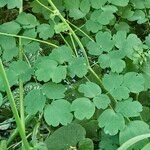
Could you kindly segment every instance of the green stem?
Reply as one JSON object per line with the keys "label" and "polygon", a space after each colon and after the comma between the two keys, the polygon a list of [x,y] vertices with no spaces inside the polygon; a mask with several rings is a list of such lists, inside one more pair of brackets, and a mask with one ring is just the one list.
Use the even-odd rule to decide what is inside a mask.
{"label": "green stem", "polygon": [[30,40],[35,41],[49,45],[53,47],[58,48],[58,46],[52,43],[45,41],[33,38],[29,37],[23,36],[12,34],[1,32],[0,31],[0,35],[3,35],[13,37],[19,38],[26,39]]}
{"label": "green stem", "polygon": [[69,34],[73,47],[76,57],[78,57],[78,55],[74,41],[72,36],[70,32]]}
{"label": "green stem", "polygon": [[15,118],[16,123],[21,137],[25,148],[26,150],[30,150],[30,147],[25,135],[23,127],[20,119],[19,116],[16,106],[14,98],[11,91],[7,76],[6,77],[6,73],[3,65],[1,59],[0,60],[0,71],[5,87],[8,97],[12,111]]}
{"label": "green stem", "polygon": [[53,10],[52,10],[43,4],[38,0],[36,0],[37,4],[38,2],[39,4],[40,5],[46,9],[53,13]]}
{"label": "green stem", "polygon": [[[23,130],[24,128],[24,134],[25,132],[25,122],[24,107],[24,99],[23,94],[24,96],[23,82],[20,78],[19,80],[19,102],[20,112],[20,116],[22,124]],[[19,60],[21,60],[22,62],[23,58],[23,53],[22,40],[20,36],[19,41]],[[23,12],[23,0],[21,0],[21,7],[19,9],[19,14]]]}
{"label": "green stem", "polygon": [[94,41],[91,37],[78,27],[70,22],[71,21],[66,20],[67,22],[77,30],[81,32],[83,34],[89,39],[94,42]]}
{"label": "green stem", "polygon": [[61,33],[59,33],[61,37],[67,46],[71,49],[73,49],[71,47],[67,41]]}
{"label": "green stem", "polygon": [[[11,134],[8,140],[7,141],[7,145],[9,146],[18,134],[18,130],[19,131],[17,127],[15,130],[14,128],[14,130]],[[32,120],[34,116],[27,116],[25,119],[25,125],[26,125]]]}

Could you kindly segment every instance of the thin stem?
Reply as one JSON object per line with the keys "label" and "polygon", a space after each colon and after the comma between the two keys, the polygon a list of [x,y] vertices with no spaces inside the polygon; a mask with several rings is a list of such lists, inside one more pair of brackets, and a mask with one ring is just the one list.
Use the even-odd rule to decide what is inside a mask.
{"label": "thin stem", "polygon": [[21,120],[20,120],[19,116],[15,102],[13,95],[11,91],[7,76],[3,65],[1,59],[0,60],[0,71],[5,87],[8,97],[12,111],[15,118],[16,123],[21,137],[25,148],[27,150],[31,149],[30,148],[30,147],[25,135],[24,130],[22,126]]}
{"label": "thin stem", "polygon": [[26,39],[30,40],[35,41],[49,45],[53,47],[57,48],[58,46],[52,43],[45,41],[33,38],[29,37],[23,36],[12,34],[1,32],[0,31],[0,35],[10,36],[11,37],[15,37],[19,38]]}
{"label": "thin stem", "polygon": [[[16,129],[14,129],[9,138],[7,141],[7,145],[9,146],[18,134],[18,130],[19,131],[17,127]],[[25,119],[25,125],[26,125],[32,120],[34,116],[27,116]]]}
{"label": "thin stem", "polygon": [[52,10],[48,7],[43,4],[38,0],[36,0],[37,2],[38,4],[39,2],[39,6],[40,5],[46,9],[52,12],[53,13],[54,13],[53,10]]}
{"label": "thin stem", "polygon": [[59,33],[61,37],[68,47],[72,49],[71,47],[67,41],[61,33]]}
{"label": "thin stem", "polygon": [[[23,143],[21,142],[23,141],[19,141],[17,144],[11,145],[12,146],[8,147],[8,150],[11,149],[16,149],[14,148],[18,146]],[[26,138],[28,138],[33,134],[31,133],[27,135]],[[26,150],[26,149],[25,148],[25,150]]]}
{"label": "thin stem", "polygon": [[[25,132],[25,122],[24,107],[24,95],[23,97],[24,94],[23,83],[22,79],[19,79],[19,102],[20,112],[20,116],[22,124],[22,128],[24,129],[24,134]],[[22,40],[20,36],[19,41],[19,60],[21,60],[22,62],[23,58],[23,53]],[[19,14],[23,12],[23,0],[21,0],[21,7],[19,9]]]}
{"label": "thin stem", "polygon": [[24,96],[23,82],[20,78],[19,81],[19,100],[20,112],[20,116],[23,128],[24,128],[24,133],[25,131],[25,122],[24,109],[24,98],[23,94]]}
{"label": "thin stem", "polygon": [[24,57],[30,68],[32,67],[30,62],[25,53],[23,53]]}
{"label": "thin stem", "polygon": [[94,41],[91,37],[78,27],[70,22],[71,21],[66,20],[69,24],[82,33],[89,39],[94,42]]}
{"label": "thin stem", "polygon": [[71,33],[69,35],[73,46],[76,57],[78,57],[78,55],[76,47],[72,36]]}

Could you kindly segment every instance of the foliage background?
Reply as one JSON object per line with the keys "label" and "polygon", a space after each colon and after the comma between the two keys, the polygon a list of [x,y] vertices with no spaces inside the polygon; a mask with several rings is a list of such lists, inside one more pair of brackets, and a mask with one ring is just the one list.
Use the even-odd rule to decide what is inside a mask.
{"label": "foliage background", "polygon": [[[36,0],[30,1],[12,0],[0,0],[0,55],[16,105],[20,119],[24,124],[26,121],[26,135],[31,146],[35,149],[40,149],[65,150],[69,149],[90,150],[96,149],[103,150],[115,150],[124,143],[135,136],[150,133],[149,127],[150,119],[150,110],[149,106],[150,90],[150,0],[52,0]],[[1,68],[0,77],[0,119],[1,147],[7,145],[8,149],[21,149],[20,138],[17,134],[15,120],[13,116],[12,109],[7,93],[7,89],[4,81]],[[131,149],[137,150],[149,143],[148,138],[133,145]]]}

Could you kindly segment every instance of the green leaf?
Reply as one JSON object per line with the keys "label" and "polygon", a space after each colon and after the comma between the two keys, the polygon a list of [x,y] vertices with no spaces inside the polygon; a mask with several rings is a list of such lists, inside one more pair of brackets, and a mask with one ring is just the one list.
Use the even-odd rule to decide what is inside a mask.
{"label": "green leaf", "polygon": [[129,2],[129,0],[108,0],[109,2],[115,5],[125,7],[123,6],[127,6]]}
{"label": "green leaf", "polygon": [[99,55],[103,53],[101,52],[109,52],[114,47],[114,43],[112,39],[112,37],[110,33],[111,32],[101,32],[101,31],[97,33],[96,36],[96,42],[94,42],[90,41],[87,45],[87,47],[89,51],[90,54],[93,55]]}
{"label": "green leaf", "polygon": [[71,62],[72,58],[73,60],[72,54],[73,56],[72,51],[69,47],[68,48],[65,44],[64,46],[61,46],[55,49],[53,49],[49,56],[50,56],[51,59],[56,61],[60,64],[62,64],[66,62]]}
{"label": "green leaf", "polygon": [[[79,77],[80,78],[81,78],[86,75],[88,71],[88,67],[87,67],[85,59],[83,57],[80,57],[73,59],[72,63],[71,61],[68,67],[69,75],[72,77],[76,76],[75,75]],[[80,68],[79,66],[80,63]]]}
{"label": "green leaf", "polygon": [[45,40],[49,39],[47,38],[52,38],[54,34],[54,29],[48,24],[40,24],[37,28],[37,32],[39,33],[39,37]]}
{"label": "green leaf", "polygon": [[132,5],[133,4],[135,9],[144,9],[145,7],[144,2],[146,1],[136,0],[131,0]]}
{"label": "green leaf", "polygon": [[101,51],[108,52],[111,50],[112,50],[113,46],[114,48],[114,43],[112,39],[111,33],[106,31],[107,32],[101,32],[101,31],[97,33],[96,36],[96,41],[99,45],[101,49]]}
{"label": "green leaf", "polygon": [[92,20],[99,23],[101,25],[108,25],[110,22],[111,21],[114,19],[114,15],[113,12],[105,10],[106,11],[103,11],[99,9],[100,10],[96,10],[92,12],[91,16],[91,20]]}
{"label": "green leaf", "polygon": [[121,73],[126,66],[126,64],[124,60],[122,60],[124,57],[124,52],[122,51],[112,51],[107,54],[104,54],[100,55],[98,61],[100,65],[103,69],[110,67],[112,72]]}
{"label": "green leaf", "polygon": [[9,69],[13,72],[14,72],[18,79],[18,80],[21,79],[25,82],[30,80],[31,79],[32,71],[32,70],[29,66],[25,61],[17,60],[19,61],[13,61],[10,65]]}
{"label": "green leaf", "polygon": [[45,105],[46,99],[46,98],[42,93],[40,89],[35,89],[31,91],[26,95],[24,100],[25,100],[26,111],[29,115],[33,115],[37,113],[38,111],[41,112],[42,112],[43,109]]}
{"label": "green leaf", "polygon": [[45,84],[44,84],[42,88],[43,93],[45,94],[47,98],[52,99],[60,99],[65,97],[65,94],[64,94],[66,90],[67,90],[65,86],[61,84],[58,84],[50,82]]}
{"label": "green leaf", "polygon": [[[34,29],[36,28],[31,28],[33,29],[28,29],[23,32],[23,36],[29,37],[32,38],[36,38],[37,34],[36,30]],[[32,40],[22,39],[22,45],[26,45],[30,43]]]}
{"label": "green leaf", "polygon": [[[128,124],[123,131],[120,132],[119,136],[120,144],[122,144],[129,140],[130,139],[135,137],[139,135],[146,134],[150,133],[149,125],[142,121],[136,120],[134,121],[132,121],[128,123]],[[148,140],[145,140],[143,141],[142,141],[133,146],[132,148],[135,147],[133,148],[137,147],[135,148],[140,149],[147,143]]]}
{"label": "green leaf", "polygon": [[24,29],[27,29],[37,27],[35,26],[39,25],[39,23],[34,15],[33,15],[29,13],[21,12],[23,13],[19,14],[16,20]]}
{"label": "green leaf", "polygon": [[28,44],[24,46],[24,49],[26,53],[30,53],[36,55],[34,54],[40,50],[40,46],[39,42],[30,42],[32,43],[28,43]]}
{"label": "green leaf", "polygon": [[94,145],[92,140],[88,138],[81,140],[78,145],[79,146],[79,150],[94,150]]}
{"label": "green leaf", "polygon": [[124,31],[118,31],[113,37],[114,43],[115,41],[115,46],[119,49],[123,49],[123,48],[126,43],[126,39],[127,33]]}
{"label": "green leaf", "polygon": [[138,24],[141,24],[146,22],[147,20],[148,19],[144,17],[146,17],[144,11],[140,10],[135,10],[134,14],[132,14],[134,15],[127,19],[130,21],[137,21]]}
{"label": "green leaf", "polygon": [[105,110],[101,115],[100,115],[98,119],[99,125],[101,128],[104,127],[104,132],[107,134],[111,135],[115,135],[117,134],[120,129],[120,131],[123,130],[125,127],[125,122],[123,117],[120,113],[116,113],[112,110],[110,109]]}
{"label": "green leaf", "polygon": [[101,88],[96,84],[92,82],[86,82],[85,84],[81,84],[78,89],[79,92],[84,93],[84,96],[89,98],[93,98],[98,95],[101,94]]}
{"label": "green leaf", "polygon": [[120,113],[125,117],[135,117],[139,116],[141,111],[142,111],[142,105],[137,101],[132,101],[132,98],[128,98],[130,99],[120,102],[119,101],[116,105],[116,109],[115,107],[116,112]]}
{"label": "green leaf", "polygon": [[[0,35],[0,46],[5,50],[6,49],[10,49],[14,47],[16,47],[16,42],[15,38],[11,37],[5,36]],[[6,43],[7,43],[7,44],[6,45]]]}
{"label": "green leaf", "polygon": [[59,23],[55,25],[54,28],[54,29],[57,34],[63,32],[65,32],[69,30],[67,25],[65,24],[67,23]]}
{"label": "green leaf", "polygon": [[62,80],[66,78],[66,67],[64,66],[58,66],[58,63],[55,61],[50,59],[50,57],[43,57],[41,60],[36,66],[37,70],[36,68],[35,74],[37,78],[37,80],[46,82],[51,80],[51,78],[53,82],[58,83],[62,81]]}
{"label": "green leaf", "polygon": [[0,3],[0,7],[3,7],[7,4],[8,9],[12,9],[16,7],[19,8],[20,8],[22,4],[21,1],[15,0],[11,1],[13,0],[1,0]]}
{"label": "green leaf", "polygon": [[7,3],[6,0],[1,0],[0,3],[0,7],[4,7]]}
{"label": "green leaf", "polygon": [[138,93],[144,90],[144,79],[142,75],[143,74],[139,74],[135,72],[128,72],[130,73],[126,73],[124,76],[124,84],[123,85],[129,88],[129,90],[133,93]]}
{"label": "green leaf", "polygon": [[21,29],[20,25],[14,21],[10,21],[12,22],[7,22],[2,24],[1,26],[0,24],[0,32],[3,32],[13,34],[18,34]]}
{"label": "green leaf", "polygon": [[101,132],[101,139],[99,143],[99,150],[117,150],[117,149],[119,145],[119,140],[118,135],[112,136],[110,136],[106,134],[103,132]]}
{"label": "green leaf", "polygon": [[49,149],[66,150],[70,148],[71,147],[77,146],[76,145],[77,143],[85,138],[86,131],[85,130],[81,125],[77,124],[69,124],[69,125],[61,127],[58,129],[53,133],[46,139],[47,148]]}
{"label": "green leaf", "polygon": [[106,109],[110,103],[111,102],[110,99],[107,95],[103,94],[102,94],[100,95],[99,95],[95,97],[94,97],[93,101],[95,105],[98,109]]}
{"label": "green leaf", "polygon": [[102,29],[102,25],[99,23],[95,21],[91,20],[87,20],[85,25],[88,31],[90,31],[94,33],[98,33],[97,32]]}
{"label": "green leaf", "polygon": [[111,74],[109,75],[105,75],[103,79],[103,83],[105,87],[115,99],[120,100],[129,98],[129,94],[130,92],[128,88],[124,86],[123,85],[123,75]]}
{"label": "green leaf", "polygon": [[95,56],[102,54],[103,50],[102,52],[100,45],[98,43],[91,41],[87,44],[87,48],[89,51],[88,50],[89,54],[93,55],[97,55]]}
{"label": "green leaf", "polygon": [[60,99],[62,100],[58,100],[54,101],[49,105],[45,108],[44,113],[44,117],[46,122],[50,125],[54,126],[58,126],[59,124],[66,125],[69,123],[71,123],[72,119],[73,119],[73,115],[71,113],[71,105],[68,101],[64,100]]}
{"label": "green leaf", "polygon": [[65,6],[67,9],[68,11],[69,9],[69,16],[74,18],[76,20],[82,18],[88,13],[90,9],[90,5],[89,0],[82,0],[80,3],[80,0],[78,0],[72,1],[72,4],[69,0],[65,0]]}
{"label": "green leaf", "polygon": [[103,83],[105,87],[112,95],[113,96],[118,100],[125,99],[129,98],[129,94],[130,92],[134,93],[138,93],[144,90],[144,79],[142,75],[143,74],[139,74],[135,72],[130,72],[126,73],[123,77],[123,75],[119,75],[115,74],[105,75],[103,79]]}
{"label": "green leaf", "polygon": [[116,24],[115,25],[115,29],[118,31],[124,31],[128,33],[130,30],[130,26],[125,22],[120,22]]}
{"label": "green leaf", "polygon": [[4,60],[9,61],[10,61],[14,58],[12,57],[16,57],[18,55],[18,51],[19,51],[17,47],[14,47],[10,49],[5,49],[3,52],[3,56],[2,56]]}
{"label": "green leaf", "polygon": [[81,98],[78,98],[73,101],[71,106],[71,110],[74,111],[74,115],[77,119],[81,120],[85,119],[83,118],[89,119],[93,116],[95,111],[95,107],[93,103],[87,98],[83,98],[85,97]]}
{"label": "green leaf", "polygon": [[100,9],[102,6],[106,4],[107,0],[90,0],[91,2],[91,6],[96,9]]}
{"label": "green leaf", "polygon": [[0,107],[2,105],[3,101],[3,97],[1,93],[0,94]]}

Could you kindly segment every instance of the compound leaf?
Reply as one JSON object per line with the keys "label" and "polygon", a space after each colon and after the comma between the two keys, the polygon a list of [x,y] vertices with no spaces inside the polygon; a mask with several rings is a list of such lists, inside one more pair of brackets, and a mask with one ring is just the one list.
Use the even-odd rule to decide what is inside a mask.
{"label": "compound leaf", "polygon": [[129,100],[122,101],[117,103],[116,108],[115,107],[116,112],[121,113],[123,116],[128,117],[135,117],[139,116],[141,111],[142,111],[142,105],[137,101],[132,101],[132,98],[127,99]]}

